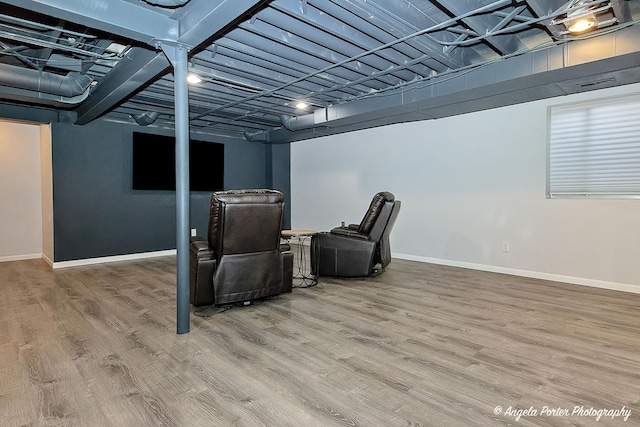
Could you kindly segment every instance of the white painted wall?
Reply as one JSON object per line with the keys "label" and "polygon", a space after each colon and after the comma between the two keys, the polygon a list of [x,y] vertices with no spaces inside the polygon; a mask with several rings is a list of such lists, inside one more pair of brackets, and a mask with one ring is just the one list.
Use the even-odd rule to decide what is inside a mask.
{"label": "white painted wall", "polygon": [[[563,281],[640,292],[640,200],[551,200],[545,198],[547,126],[547,106],[634,92],[640,93],[640,84],[533,102],[443,119],[402,124],[298,142],[291,146],[292,228],[327,230],[345,221],[350,224],[359,222],[374,193],[384,190],[391,191],[403,204],[391,238],[392,253],[397,257]],[[505,241],[511,244],[507,254],[501,249]]]}
{"label": "white painted wall", "polygon": [[54,254],[53,224],[53,193],[52,170],[52,146],[51,125],[40,125],[40,134],[41,186],[42,225],[42,256],[49,264],[53,266]]}
{"label": "white painted wall", "polygon": [[42,222],[41,189],[40,136],[40,129],[39,125],[0,121],[0,261],[34,258],[40,258],[42,253]]}

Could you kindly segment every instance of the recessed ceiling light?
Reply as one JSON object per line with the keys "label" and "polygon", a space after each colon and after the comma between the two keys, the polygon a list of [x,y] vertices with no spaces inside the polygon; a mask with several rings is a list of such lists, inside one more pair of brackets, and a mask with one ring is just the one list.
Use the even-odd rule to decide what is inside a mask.
{"label": "recessed ceiling light", "polygon": [[190,73],[187,78],[188,83],[193,84],[198,84],[202,82],[202,80],[197,74],[191,73]]}

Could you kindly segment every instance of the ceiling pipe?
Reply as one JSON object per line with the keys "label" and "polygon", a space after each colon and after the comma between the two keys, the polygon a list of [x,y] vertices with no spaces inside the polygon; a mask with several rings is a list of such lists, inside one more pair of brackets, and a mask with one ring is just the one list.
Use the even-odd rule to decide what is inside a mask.
{"label": "ceiling pipe", "polygon": [[85,93],[89,88],[93,80],[91,77],[79,73],[71,72],[65,75],[60,75],[33,69],[18,67],[4,64],[0,64],[0,85],[47,94],[69,99],[76,97]]}

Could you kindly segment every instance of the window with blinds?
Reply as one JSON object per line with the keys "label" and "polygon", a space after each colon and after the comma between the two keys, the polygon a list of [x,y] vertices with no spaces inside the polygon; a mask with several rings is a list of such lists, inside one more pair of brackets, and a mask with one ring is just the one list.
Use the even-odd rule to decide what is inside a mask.
{"label": "window with blinds", "polygon": [[548,107],[548,158],[547,197],[554,198],[640,198],[640,95],[635,95],[583,103]]}

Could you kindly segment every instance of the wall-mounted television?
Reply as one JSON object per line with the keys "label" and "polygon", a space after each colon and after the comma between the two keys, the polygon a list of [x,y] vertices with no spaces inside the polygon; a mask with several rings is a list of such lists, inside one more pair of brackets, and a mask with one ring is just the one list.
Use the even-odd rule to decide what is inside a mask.
{"label": "wall-mounted television", "polygon": [[[175,137],[133,132],[133,143],[132,188],[136,190],[175,190]],[[224,189],[224,144],[202,141],[190,140],[190,191],[219,191]]]}

